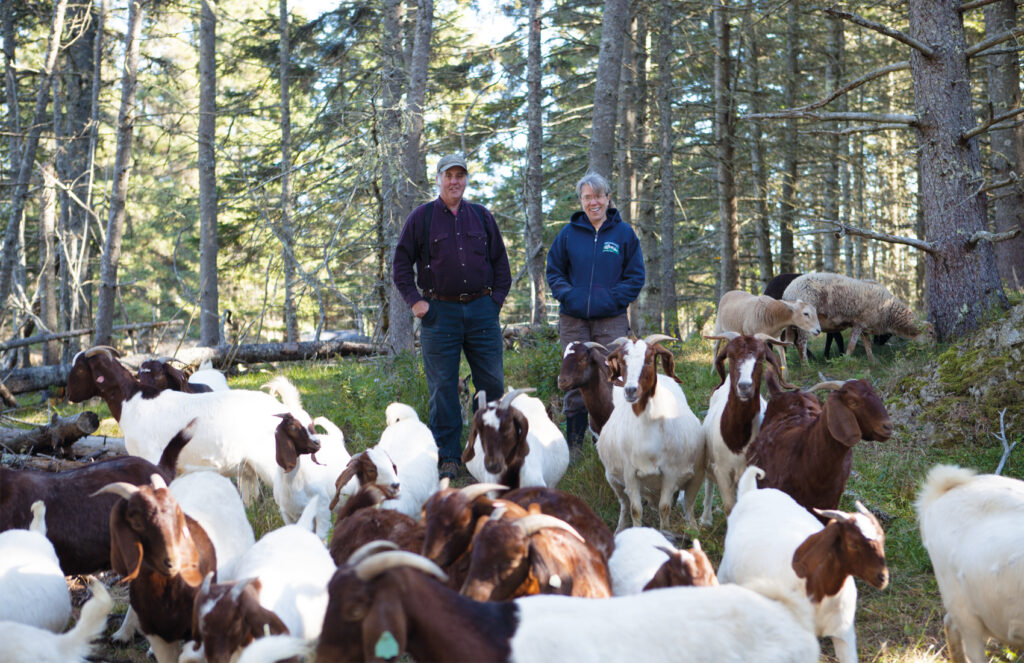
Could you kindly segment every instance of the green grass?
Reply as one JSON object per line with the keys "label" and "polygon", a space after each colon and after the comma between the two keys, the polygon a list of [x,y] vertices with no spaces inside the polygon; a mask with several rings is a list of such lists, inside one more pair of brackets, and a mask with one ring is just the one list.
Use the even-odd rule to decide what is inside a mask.
{"label": "green grass", "polygon": [[[991,473],[1003,451],[991,434],[998,432],[998,411],[1007,406],[1007,436],[1011,442],[1022,437],[1024,398],[1006,399],[1005,391],[1024,385],[1019,361],[1014,375],[999,377],[1008,387],[983,397],[971,392],[975,384],[992,380],[992,373],[1006,372],[1006,357],[986,355],[971,338],[954,345],[920,346],[895,339],[874,351],[878,362],[871,364],[860,349],[855,355],[802,365],[792,349],[789,354],[790,382],[806,387],[819,381],[819,373],[827,379],[868,378],[881,394],[898,427],[891,441],[861,443],[855,448],[853,472],[840,508],[852,511],[857,498],[880,515],[887,533],[886,548],[891,574],[891,585],[881,592],[859,582],[858,634],[861,660],[899,663],[944,660],[946,655],[941,623],[943,611],[927,554],[920,541],[913,505],[916,493],[926,472],[937,463],[955,463]],[[327,416],[344,431],[349,450],[354,453],[376,443],[384,426],[384,410],[391,401],[407,402],[426,420],[428,395],[418,355],[405,354],[395,357],[355,358],[254,367],[230,379],[231,387],[255,389],[279,373],[287,376],[300,390],[305,408],[315,416]],[[522,336],[504,357],[507,386],[534,387],[555,422],[562,423],[561,396],[555,383],[561,357],[553,328]],[[589,436],[558,488],[583,497],[613,529],[617,522],[619,505],[604,477],[603,468]],[[711,367],[711,341],[697,339],[669,344],[676,358],[676,371],[691,408],[702,419],[718,379]],[[726,521],[719,504],[713,527],[702,531],[684,527],[681,509],[673,509],[669,528],[680,540],[698,537],[715,564],[721,557]],[[257,536],[282,524],[268,490],[249,511]],[[1024,478],[1024,443],[1009,459],[1004,475]],[[104,418],[101,431],[117,436],[118,430],[102,402],[84,404]],[[17,415],[27,421],[46,419],[46,408],[26,409]],[[52,401],[50,406],[64,415],[84,408]],[[1017,661],[1012,651],[993,651],[1000,661]],[[825,339],[813,339],[811,348],[820,359]],[[657,512],[647,507],[644,523],[657,524]]]}

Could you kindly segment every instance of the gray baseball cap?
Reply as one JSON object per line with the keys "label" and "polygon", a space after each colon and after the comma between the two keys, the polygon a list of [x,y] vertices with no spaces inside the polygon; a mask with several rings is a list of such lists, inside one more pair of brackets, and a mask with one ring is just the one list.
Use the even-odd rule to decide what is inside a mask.
{"label": "gray baseball cap", "polygon": [[437,167],[437,174],[439,175],[449,169],[456,166],[461,167],[468,172],[467,164],[465,158],[460,154],[452,154],[442,157],[439,161]]}

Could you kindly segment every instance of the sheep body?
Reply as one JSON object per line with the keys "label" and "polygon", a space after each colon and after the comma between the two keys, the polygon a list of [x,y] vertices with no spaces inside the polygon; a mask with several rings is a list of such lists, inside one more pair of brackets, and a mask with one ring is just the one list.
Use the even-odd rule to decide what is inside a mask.
{"label": "sheep body", "polygon": [[[606,478],[620,501],[620,514],[616,532],[625,528],[627,511],[631,514],[633,527],[642,525],[642,496],[658,502],[661,529],[667,529],[669,511],[676,493],[682,490],[685,496],[684,508],[687,522],[694,526],[693,505],[704,475],[705,459],[705,441],[701,423],[689,407],[684,393],[673,378],[671,354],[656,343],[649,347],[644,340],[626,341],[609,356],[613,377],[624,376],[623,401],[616,404],[597,441],[598,454],[605,468]],[[660,356],[671,376],[656,373],[653,361],[648,362],[648,353]]]}
{"label": "sheep body", "polygon": [[[815,558],[814,573],[834,575],[820,580],[839,590],[815,599],[807,595],[819,591],[819,577],[815,576],[813,583],[798,575],[794,568],[800,555],[805,554],[804,542],[826,529],[818,519],[784,492],[770,488],[756,489],[757,467],[748,467],[740,480],[737,503],[729,515],[724,547],[725,551],[717,573],[721,581],[745,584],[759,578],[773,578],[783,583],[792,591],[808,600],[813,609],[816,635],[831,637],[838,659],[843,663],[854,663],[857,659],[855,620],[857,590],[849,563],[843,556],[847,551],[857,551],[860,540],[851,546],[845,539],[827,544],[829,551],[826,558]],[[880,527],[865,514],[854,514],[856,534],[863,533],[867,544],[879,542]],[[889,574],[885,570],[882,576],[866,574],[873,584],[884,586]],[[867,553],[872,571],[877,573],[878,563],[877,554]],[[884,568],[884,553],[880,563]],[[837,530],[839,525],[829,524]]]}
{"label": "sheep body", "polygon": [[478,409],[474,417],[470,438],[463,456],[466,468],[475,479],[482,483],[501,483],[513,488],[536,486],[555,488],[567,469],[569,461],[568,445],[558,426],[551,421],[541,400],[519,392],[507,407],[513,408],[524,416],[528,424],[525,441],[528,448],[516,477],[508,476],[507,466],[495,473],[487,469],[488,460],[481,437],[480,429],[485,426],[495,429],[506,426],[500,418],[502,408],[495,400]]}
{"label": "sheep body", "polygon": [[[846,351],[846,355],[851,355],[859,340],[863,338],[863,344],[869,359],[874,360],[870,340],[866,334],[892,334],[921,342],[934,340],[931,324],[918,322],[909,307],[893,295],[879,282],[854,279],[844,275],[825,272],[806,273],[793,280],[786,288],[783,294],[783,300],[801,300],[814,305],[822,330],[829,332],[852,328]],[[798,329],[796,343],[802,359],[806,361],[806,333]]]}
{"label": "sheep body", "polygon": [[28,530],[14,529],[0,533],[0,621],[10,621],[56,633],[63,631],[71,614],[70,594],[53,545],[46,537],[45,516],[45,507],[40,500],[32,504],[33,520]]}
{"label": "sheep body", "polygon": [[978,475],[969,469],[939,465],[928,473],[916,502],[922,540],[931,560],[942,599],[947,613],[944,619],[949,649],[954,661],[986,662],[985,644],[992,637],[1010,648],[1024,647],[1024,605],[1020,598],[1024,592],[1024,551],[1020,526],[1024,519],[1024,481],[993,475]]}
{"label": "sheep body", "polygon": [[[756,295],[740,290],[734,290],[724,293],[719,302],[714,329],[712,336],[720,336],[726,332],[735,332],[748,336],[763,333],[778,339],[782,331],[791,326],[803,331],[805,339],[807,332],[816,335],[822,330],[814,303],[798,298],[794,301],[779,300],[767,295]],[[782,368],[786,367],[785,349],[780,347],[778,351]],[[717,357],[720,341],[716,340],[714,347],[713,357]]]}
{"label": "sheep body", "polygon": [[0,659],[5,663],[87,663],[93,648],[91,642],[103,633],[113,602],[108,592],[101,582],[94,580],[90,583],[92,598],[83,606],[80,617],[74,627],[66,633],[58,634],[21,623],[0,620],[0,641],[4,644]]}

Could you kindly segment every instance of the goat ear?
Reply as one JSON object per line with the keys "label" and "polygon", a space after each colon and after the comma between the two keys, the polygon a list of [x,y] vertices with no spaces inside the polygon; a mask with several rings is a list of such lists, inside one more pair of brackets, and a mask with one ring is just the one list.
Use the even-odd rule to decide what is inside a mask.
{"label": "goat ear", "polygon": [[375,600],[370,610],[362,622],[362,633],[364,661],[378,661],[394,659],[406,651],[407,622],[405,614],[400,602],[382,597]]}
{"label": "goat ear", "polygon": [[861,440],[862,434],[856,418],[837,393],[833,391],[826,400],[824,408],[824,414],[828,431],[834,438],[847,447],[853,447]]}
{"label": "goat ear", "polygon": [[674,374],[674,356],[669,350],[659,345],[656,346],[656,351],[661,360],[664,373],[678,383],[683,382]]}
{"label": "goat ear", "polygon": [[798,577],[806,579],[806,588],[808,596],[814,601],[820,601],[825,597],[838,593],[846,579],[847,574],[842,571],[837,548],[840,531],[840,525],[833,520],[822,530],[808,537],[795,551],[792,560],[792,566]]}
{"label": "goat ear", "polygon": [[143,554],[142,544],[136,532],[129,526],[124,517],[125,501],[121,501],[111,510],[110,521],[111,538],[110,542],[111,568],[122,577],[122,582],[130,582],[136,578],[140,570]]}
{"label": "goat ear", "polygon": [[329,510],[333,511],[338,503],[341,489],[356,475],[359,462],[360,453],[352,457],[342,472],[337,478],[335,482],[335,495],[329,506]]}
{"label": "goat ear", "polygon": [[298,460],[298,456],[294,444],[288,435],[284,434],[275,434],[276,450],[276,463],[286,472],[291,472],[296,467]]}
{"label": "goat ear", "polygon": [[464,450],[462,456],[462,461],[464,465],[475,457],[475,441],[477,434],[477,417],[475,414],[470,425],[469,436]]}
{"label": "goat ear", "polygon": [[714,388],[713,391],[721,387],[725,381],[727,373],[724,364],[727,356],[724,349],[717,354],[715,361],[715,368],[720,376],[720,384]]}
{"label": "goat ear", "polygon": [[622,377],[621,367],[622,351],[617,349],[608,355],[605,361],[609,369],[608,380],[614,382],[621,381]]}
{"label": "goat ear", "polygon": [[[779,357],[772,345],[766,344],[767,350],[765,354],[765,359],[771,366],[774,370],[777,384],[786,389],[793,389],[798,388],[785,380]],[[781,351],[785,353],[785,346],[781,346]]]}
{"label": "goat ear", "polygon": [[529,431],[529,423],[524,414],[514,407],[508,408],[512,416],[518,441],[522,446],[523,451],[522,456],[526,456],[529,452],[529,445],[527,440],[527,436]]}

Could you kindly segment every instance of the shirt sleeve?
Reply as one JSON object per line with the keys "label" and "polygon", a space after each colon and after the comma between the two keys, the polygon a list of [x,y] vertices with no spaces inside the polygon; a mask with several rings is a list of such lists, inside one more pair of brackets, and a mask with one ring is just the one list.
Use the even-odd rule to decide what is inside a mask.
{"label": "shirt sleeve", "polygon": [[556,237],[549,250],[547,258],[546,279],[549,287],[556,300],[561,301],[572,287],[568,273],[565,233],[564,228]]}
{"label": "shirt sleeve", "polygon": [[416,209],[407,218],[397,244],[393,260],[393,282],[406,303],[410,308],[423,298],[416,286],[414,267],[419,259],[419,248],[417,240],[418,232],[422,219],[417,223]]}
{"label": "shirt sleeve", "polygon": [[509,292],[512,283],[510,267],[506,248],[499,228],[491,212],[485,207],[481,206],[485,221],[491,228],[495,241],[491,242],[489,258],[493,272],[493,288],[492,297],[499,305],[503,303]]}
{"label": "shirt sleeve", "polygon": [[645,282],[645,268],[640,243],[635,233],[630,227],[630,237],[625,246],[622,277],[612,290],[617,303],[626,306],[637,298]]}

